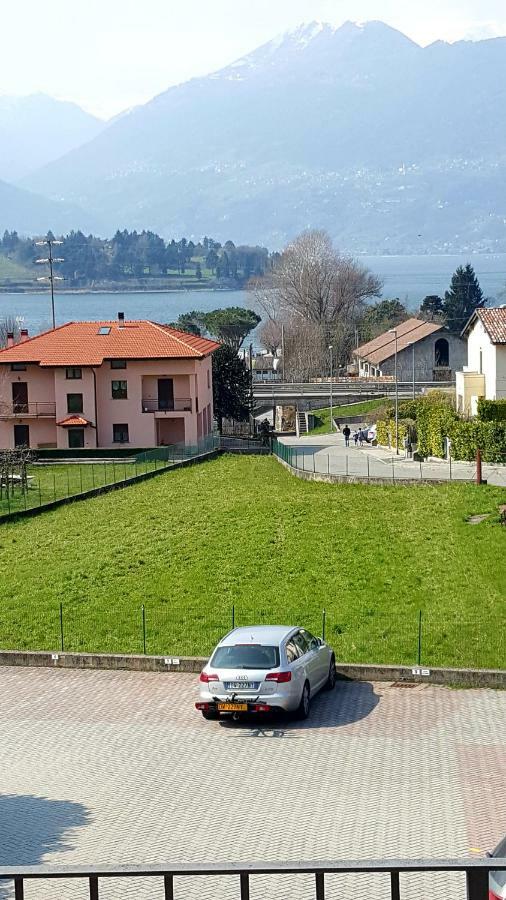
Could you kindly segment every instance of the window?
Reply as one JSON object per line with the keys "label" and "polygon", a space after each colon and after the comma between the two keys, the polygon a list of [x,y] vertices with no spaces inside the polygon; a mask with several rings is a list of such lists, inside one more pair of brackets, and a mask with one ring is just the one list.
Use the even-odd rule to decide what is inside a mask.
{"label": "window", "polygon": [[127,381],[120,381],[112,380],[112,399],[127,399]]}
{"label": "window", "polygon": [[70,428],[68,431],[68,444],[69,448],[84,448],[84,428]]}
{"label": "window", "polygon": [[67,413],[83,413],[83,393],[67,393]]}
{"label": "window", "polygon": [[483,352],[481,348],[479,351],[479,374],[483,374]]}
{"label": "window", "polygon": [[279,665],[279,652],[277,647],[273,646],[266,646],[255,644],[243,644],[245,645],[221,646],[216,649],[211,661],[211,665],[216,668],[249,669],[266,669],[277,668]]}
{"label": "window", "polygon": [[299,634],[294,635],[292,639],[299,649],[300,655],[304,655],[309,652],[310,648],[309,643],[306,639],[302,632],[297,633]]}
{"label": "window", "polygon": [[126,360],[122,359],[113,359],[110,361],[110,365],[111,369],[126,369],[127,365],[127,364]]}
{"label": "window", "polygon": [[66,380],[78,380],[82,378],[82,369],[78,367],[71,367],[66,369]]}
{"label": "window", "polygon": [[101,327],[100,327],[97,333],[100,335],[108,335],[112,329],[108,326],[103,326]]}
{"label": "window", "polygon": [[319,640],[315,636],[308,632],[304,630],[302,633],[306,640],[309,646],[310,650],[314,649],[319,646]]}
{"label": "window", "polygon": [[26,364],[22,363],[12,363],[11,366],[11,371],[26,371]]}
{"label": "window", "polygon": [[210,371],[208,368],[207,373],[207,384],[208,390],[210,387]]}
{"label": "window", "polygon": [[125,443],[129,442],[129,431],[128,424],[113,424],[113,442],[118,443]]}
{"label": "window", "polygon": [[291,663],[298,659],[301,654],[301,652],[299,648],[296,644],[293,638],[287,642],[286,647],[286,652],[287,662]]}

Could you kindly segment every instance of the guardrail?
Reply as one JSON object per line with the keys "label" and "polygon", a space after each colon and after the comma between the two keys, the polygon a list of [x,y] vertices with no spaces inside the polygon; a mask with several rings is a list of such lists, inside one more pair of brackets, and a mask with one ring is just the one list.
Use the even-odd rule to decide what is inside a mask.
{"label": "guardrail", "polygon": [[[327,397],[330,393],[330,380],[321,382],[289,383],[270,383],[253,382],[253,392],[255,397],[271,397],[275,395],[298,396],[317,396],[321,395]],[[332,381],[332,391],[335,398],[341,394],[368,394],[395,395],[396,387],[394,380],[367,381],[355,379],[337,379]],[[415,394],[434,389],[450,389],[455,387],[455,381],[419,381],[415,383]],[[413,381],[398,381],[397,388],[399,394],[411,396],[413,392]]]}
{"label": "guardrail", "polygon": [[[464,896],[464,889],[468,900],[488,900],[490,872],[506,870],[506,858],[481,859],[447,859],[330,861],[209,863],[131,866],[0,866],[0,878],[13,882],[15,900],[24,900],[26,881],[86,879],[90,900],[99,900],[100,880],[121,879],[157,879],[165,900],[175,900],[175,883],[191,877],[203,882],[207,878],[220,877],[237,886],[237,897],[241,900],[250,900],[250,888],[252,880],[260,875],[271,879],[271,887],[262,894],[269,897],[294,895],[294,875],[297,880],[307,876],[304,895],[310,897],[308,879],[312,881],[312,896],[317,900],[325,900],[328,876],[337,877],[370,874],[371,880],[369,895],[373,896],[374,881],[380,890],[384,887],[385,875],[389,878],[389,900],[401,900],[401,875],[413,874],[444,873],[454,874]],[[423,896],[425,900],[434,900],[445,895],[444,887],[435,885],[427,891],[427,884],[419,885],[420,890],[413,892],[410,879],[410,890],[402,896]],[[287,882],[281,890],[274,880],[287,875]],[[138,891],[134,883],[125,886],[127,891]],[[30,897],[36,893],[30,888]]]}
{"label": "guardrail", "polygon": [[192,402],[191,398],[174,398],[174,401],[166,401],[142,399],[141,404],[142,412],[145,413],[161,412],[184,411],[192,412]]}
{"label": "guardrail", "polygon": [[56,414],[56,406],[55,402],[47,401],[37,402],[29,402],[25,403],[21,402],[7,404],[7,403],[0,404],[0,418],[6,418],[27,416],[32,417],[40,417],[44,416],[48,417],[55,418]]}

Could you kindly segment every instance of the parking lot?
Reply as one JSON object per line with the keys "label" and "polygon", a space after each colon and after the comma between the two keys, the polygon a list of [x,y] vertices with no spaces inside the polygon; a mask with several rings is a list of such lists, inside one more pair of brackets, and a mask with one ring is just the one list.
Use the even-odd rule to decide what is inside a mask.
{"label": "parking lot", "polygon": [[[427,685],[339,683],[334,691],[316,697],[309,721],[205,722],[193,708],[197,675],[2,668],[0,703],[0,864],[133,864],[196,861],[338,859],[467,856],[491,848],[506,832],[506,692],[487,690],[455,690]],[[175,899],[226,900],[240,895],[236,881],[186,879],[176,884]],[[328,878],[328,898],[388,897],[385,877]],[[419,882],[401,885],[402,897],[461,897],[460,885],[444,876],[409,876]],[[266,886],[261,877],[252,881],[252,898],[313,897],[304,875],[289,883],[285,875]],[[101,885],[100,897],[163,898],[162,884],[116,881]],[[26,897],[87,897],[85,883],[30,883]],[[6,883],[0,887],[1,900],[13,895]]]}

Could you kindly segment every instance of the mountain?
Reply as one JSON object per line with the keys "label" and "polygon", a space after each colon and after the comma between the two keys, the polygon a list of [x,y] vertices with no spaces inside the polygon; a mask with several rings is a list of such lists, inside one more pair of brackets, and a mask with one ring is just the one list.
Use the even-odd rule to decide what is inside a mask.
{"label": "mountain", "polygon": [[100,228],[100,224],[92,215],[85,213],[75,205],[54,201],[0,180],[0,236],[5,229],[18,231],[21,235],[29,235],[46,234],[50,229],[56,233],[65,233],[74,228],[80,228],[87,232],[91,232]]}
{"label": "mountain", "polygon": [[25,179],[24,184],[78,205],[99,217],[109,232],[119,227],[151,228],[163,234],[212,235],[220,240],[236,234],[243,240],[277,247],[306,226],[326,227],[343,249],[366,252],[480,249],[506,249],[506,118],[501,114],[506,105],[506,38],[451,44],[439,42],[423,48],[381,21],[359,25],[349,22],[338,28],[315,22],[283,35],[216,73],[176,86],[113,122],[93,140]]}
{"label": "mountain", "polygon": [[0,96],[0,177],[8,181],[15,181],[97,136],[105,125],[101,120],[87,113],[74,103],[56,100],[43,94],[37,94],[24,97]]}

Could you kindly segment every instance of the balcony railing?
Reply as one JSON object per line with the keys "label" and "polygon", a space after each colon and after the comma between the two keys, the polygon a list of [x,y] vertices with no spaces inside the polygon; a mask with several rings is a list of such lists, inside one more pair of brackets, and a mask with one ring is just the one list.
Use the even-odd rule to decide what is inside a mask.
{"label": "balcony railing", "polygon": [[[309,875],[313,884],[312,896],[317,900],[326,900],[326,876],[365,874],[370,876],[368,893],[374,897],[376,888],[381,892],[384,876],[389,876],[390,888],[390,900],[401,900],[405,897],[414,896],[411,881],[408,892],[401,891],[400,875],[407,873],[456,873],[458,896],[468,900],[489,900],[489,872],[506,869],[506,859],[475,859],[366,860],[354,861],[253,863],[177,864],[169,865],[77,867],[49,866],[0,867],[0,880],[7,880],[14,884],[14,900],[24,900],[25,881],[33,880],[62,880],[79,878],[87,880],[89,900],[99,900],[100,881],[113,878],[157,879],[162,884],[164,900],[174,900],[175,881],[179,885],[187,877],[209,878],[224,877],[231,888],[235,883],[237,900],[250,900],[250,880],[260,875],[275,878],[283,875],[286,879],[286,896],[300,896],[293,884],[293,876]],[[420,885],[425,889],[415,894],[425,900],[438,900],[445,895],[443,887],[435,885],[433,891],[427,891],[427,885]],[[264,896],[275,896],[280,882],[268,893],[263,889]],[[30,885],[30,898],[37,894]],[[465,884],[459,879],[458,874],[465,875]],[[309,890],[304,896],[310,897]],[[136,890],[133,883],[131,889]]]}
{"label": "balcony railing", "polygon": [[146,413],[165,412],[179,411],[190,412],[192,411],[192,402],[191,398],[174,398],[173,400],[169,401],[142,399],[142,412]]}
{"label": "balcony railing", "polygon": [[0,418],[39,417],[45,417],[56,418],[56,406],[55,402],[47,401],[37,402],[30,402],[0,403]]}

